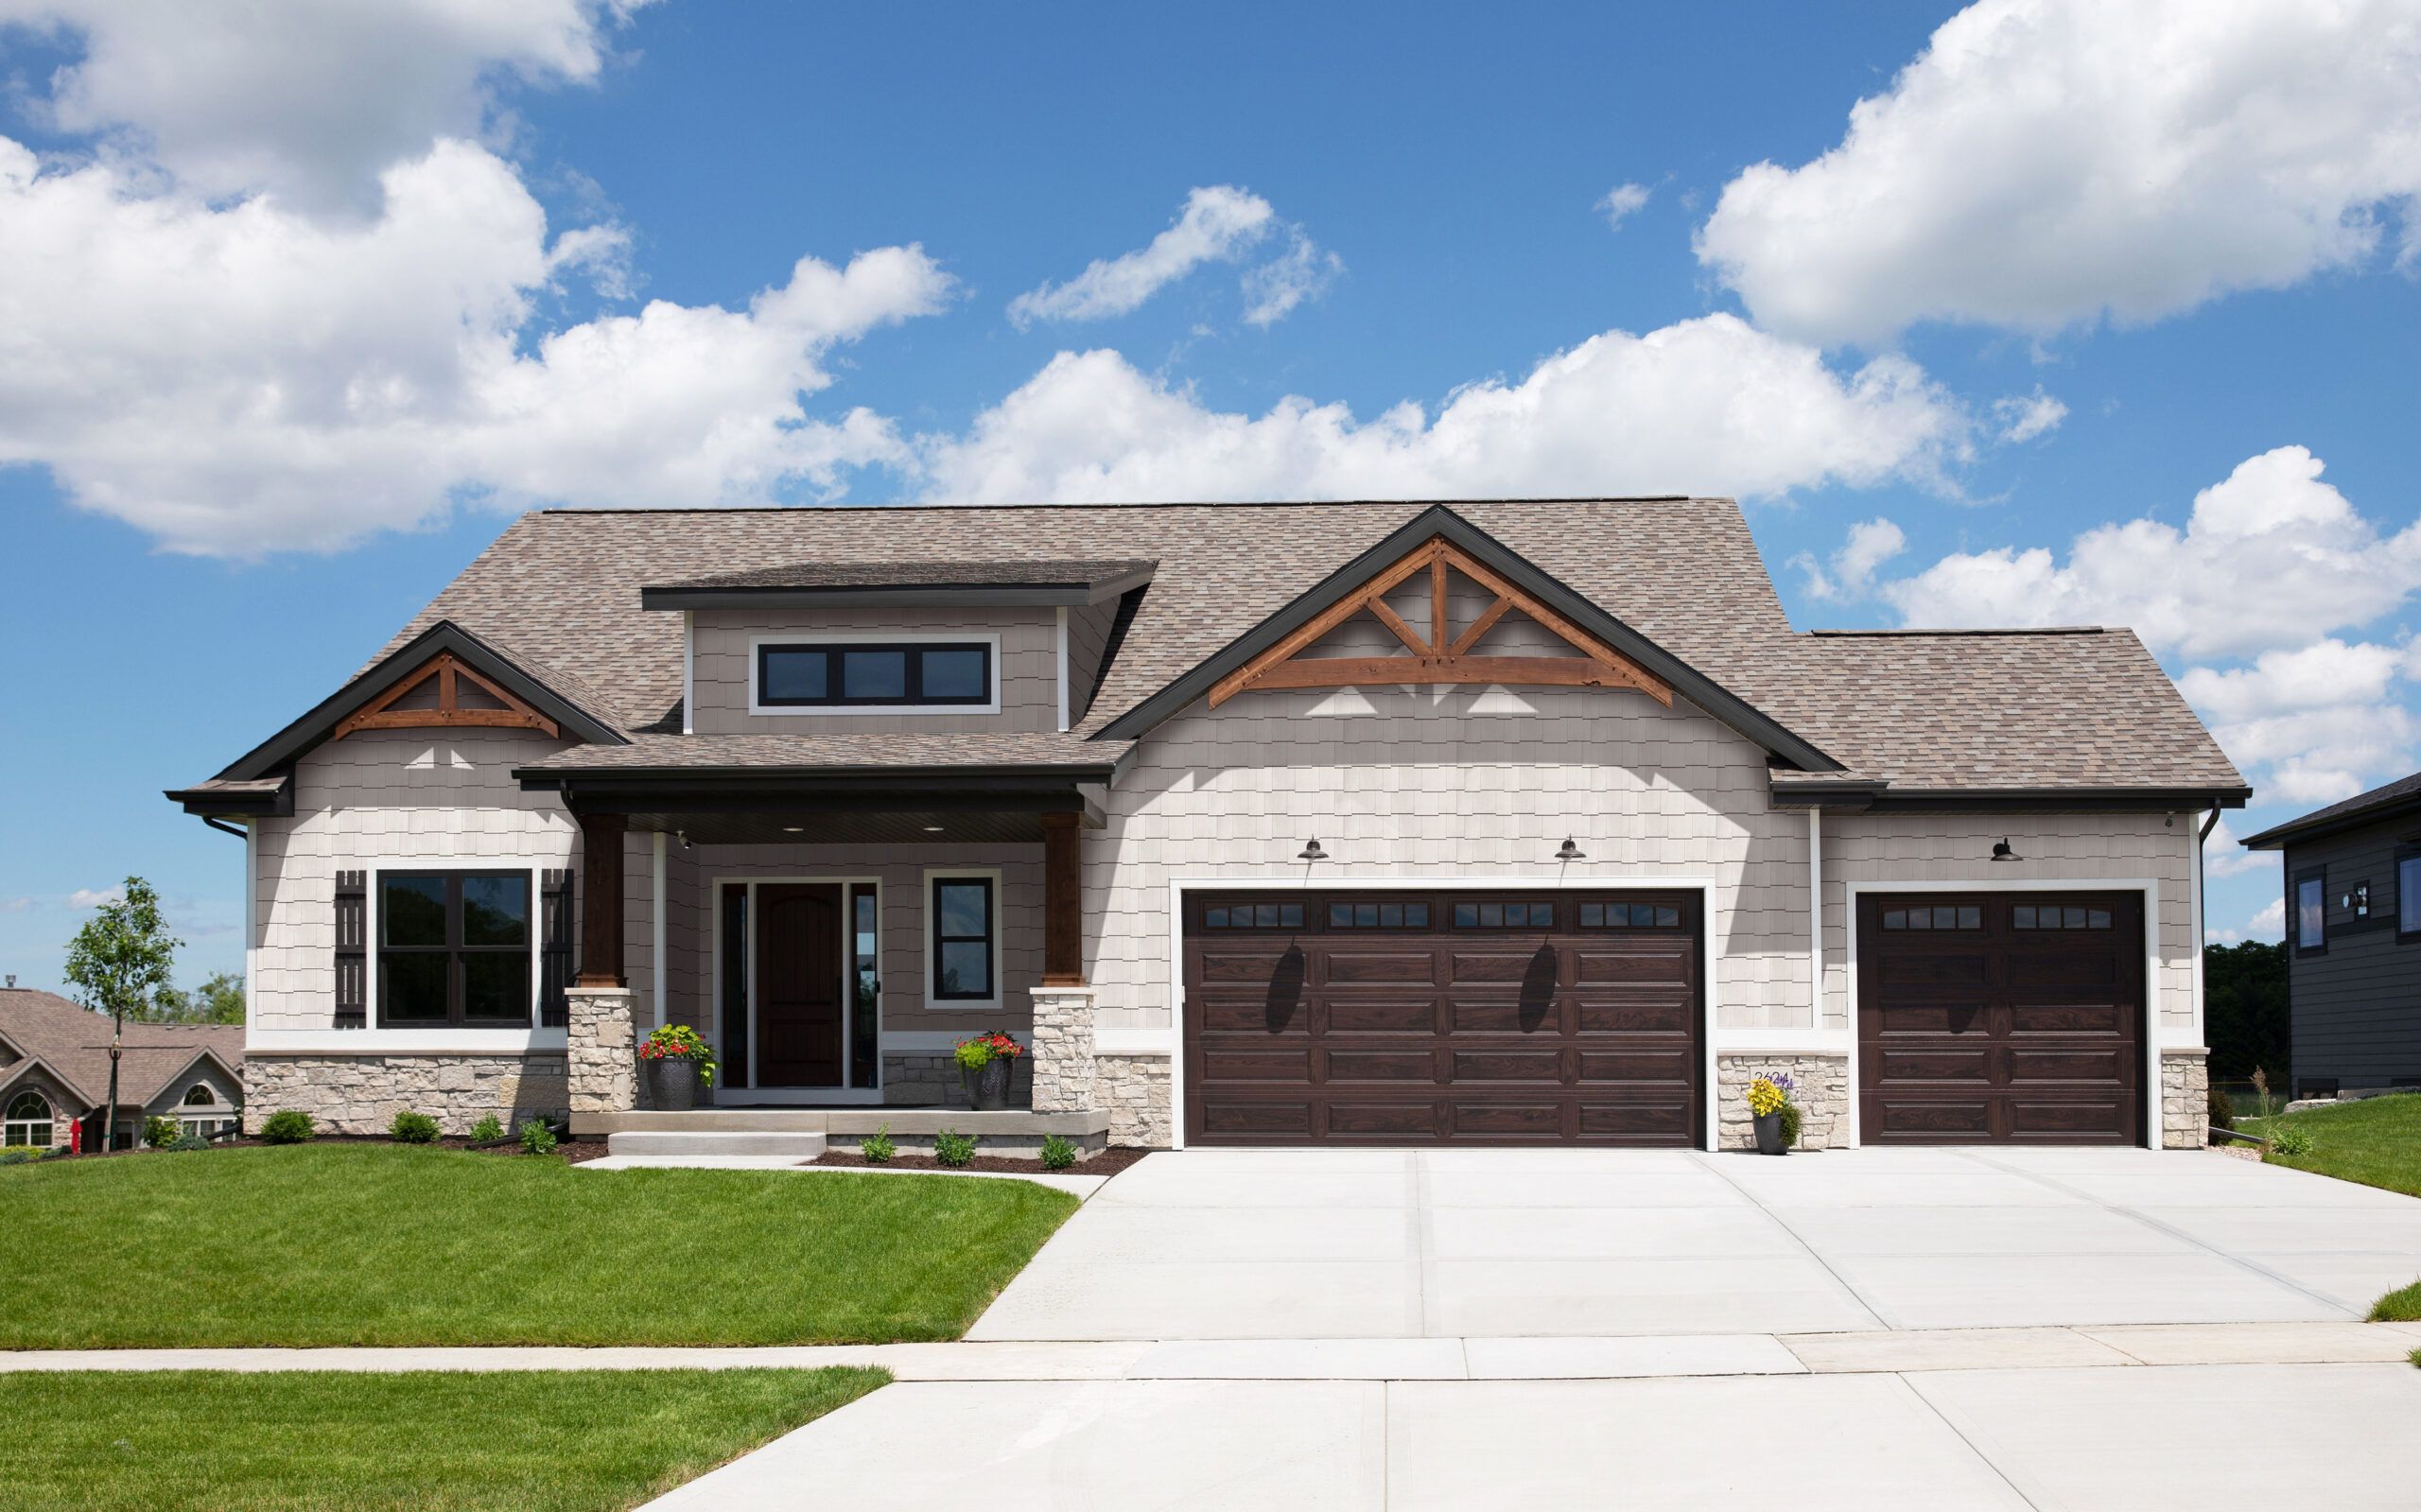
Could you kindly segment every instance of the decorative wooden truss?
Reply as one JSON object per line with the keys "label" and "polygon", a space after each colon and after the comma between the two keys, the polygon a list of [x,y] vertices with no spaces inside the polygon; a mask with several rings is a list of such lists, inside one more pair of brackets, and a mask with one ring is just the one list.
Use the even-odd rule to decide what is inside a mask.
{"label": "decorative wooden truss", "polygon": [[[450,652],[442,652],[340,722],[330,738],[337,740],[358,730],[442,727],[527,728],[559,736],[558,724],[465,665]],[[412,696],[435,679],[435,703],[431,704]],[[465,702],[464,685],[475,690]],[[410,706],[395,706],[409,698]]]}
{"label": "decorative wooden truss", "polygon": [[[1322,688],[1377,685],[1458,684],[1588,686],[1633,689],[1670,706],[1670,686],[1484,565],[1440,535],[1432,538],[1219,681],[1207,697],[1211,708],[1247,689]],[[1578,650],[1578,657],[1473,655],[1477,644],[1508,614],[1516,610]],[[1400,639],[1410,654],[1366,657],[1308,657],[1298,654],[1339,626],[1366,611]],[[1447,613],[1449,569],[1496,595],[1493,600],[1460,634],[1450,637]],[[1430,624],[1425,638],[1385,601],[1386,596],[1425,569],[1430,573]]]}

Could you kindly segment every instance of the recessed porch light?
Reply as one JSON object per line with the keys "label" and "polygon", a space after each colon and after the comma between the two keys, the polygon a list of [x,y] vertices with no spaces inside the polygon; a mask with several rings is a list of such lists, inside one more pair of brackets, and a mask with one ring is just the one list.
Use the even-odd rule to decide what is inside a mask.
{"label": "recessed porch light", "polygon": [[933,833],[943,832],[945,826],[938,825],[929,825],[921,826],[925,832]]}
{"label": "recessed porch light", "polygon": [[803,832],[803,826],[782,826],[784,833],[799,833]]}

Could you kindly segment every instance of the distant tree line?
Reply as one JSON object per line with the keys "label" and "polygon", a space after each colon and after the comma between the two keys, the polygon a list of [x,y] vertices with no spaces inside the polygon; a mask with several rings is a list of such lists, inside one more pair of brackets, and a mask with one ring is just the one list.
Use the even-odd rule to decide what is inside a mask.
{"label": "distant tree line", "polygon": [[2285,943],[2247,942],[2232,946],[2208,945],[2204,952],[2204,1035],[2210,1053],[2208,1071],[2213,1082],[2249,1081],[2256,1068],[2266,1070],[2272,1087],[2290,1086],[2290,1036],[2288,1000],[2288,957]]}

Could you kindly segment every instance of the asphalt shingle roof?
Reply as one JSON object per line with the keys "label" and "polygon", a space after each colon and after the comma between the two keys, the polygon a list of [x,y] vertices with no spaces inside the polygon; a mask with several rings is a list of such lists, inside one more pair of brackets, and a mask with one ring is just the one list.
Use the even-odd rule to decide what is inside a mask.
{"label": "asphalt shingle roof", "polygon": [[1111,583],[1154,567],[1153,561],[1129,559],[1077,559],[1070,560],[1005,561],[856,562],[811,561],[717,574],[684,582],[648,584],[659,588],[693,589],[895,587],[899,586],[978,586],[1058,584],[1091,586]]}
{"label": "asphalt shingle roof", "polygon": [[[100,1105],[107,1094],[112,1020],[54,994],[34,988],[0,988],[0,1033],[29,1056],[40,1058],[66,1086],[91,1105]],[[241,1025],[165,1025],[131,1022],[125,1025],[118,1101],[123,1107],[151,1103],[206,1049],[232,1069],[241,1071],[245,1031]],[[0,1082],[9,1079],[20,1067],[0,1067]]]}
{"label": "asphalt shingle roof", "polygon": [[2375,811],[2384,818],[2389,810],[2421,802],[2421,773],[2416,773],[2324,808],[2247,838],[2241,843],[2249,848],[2274,848],[2287,841],[2360,820]]}

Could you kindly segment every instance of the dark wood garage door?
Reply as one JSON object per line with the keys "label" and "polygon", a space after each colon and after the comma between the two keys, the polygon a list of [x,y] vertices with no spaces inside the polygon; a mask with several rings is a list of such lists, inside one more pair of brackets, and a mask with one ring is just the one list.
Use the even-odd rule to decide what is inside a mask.
{"label": "dark wood garage door", "polygon": [[1183,938],[1186,1140],[1200,1144],[1494,1144],[1696,1145],[1702,1128],[1699,898],[1694,892],[1295,892],[1186,895]]}
{"label": "dark wood garage door", "polygon": [[2139,893],[1862,895],[1860,900],[1858,951],[1860,1135],[1867,1143],[1962,1142],[2141,1143],[2145,937]]}

